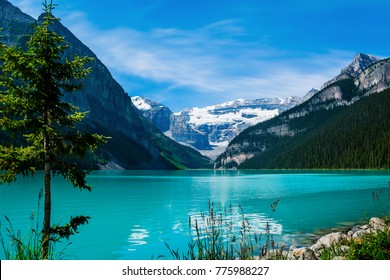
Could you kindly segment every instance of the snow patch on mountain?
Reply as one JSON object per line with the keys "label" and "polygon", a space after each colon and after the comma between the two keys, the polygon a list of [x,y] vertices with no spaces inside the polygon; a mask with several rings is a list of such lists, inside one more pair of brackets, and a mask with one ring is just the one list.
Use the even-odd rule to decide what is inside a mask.
{"label": "snow patch on mountain", "polygon": [[193,108],[187,111],[190,117],[189,124],[198,127],[204,125],[215,125],[228,124],[234,126],[238,126],[239,124],[244,123],[249,126],[254,125],[258,123],[274,116],[279,113],[279,109],[268,110],[264,110],[260,108],[233,108],[223,107],[227,109],[223,113],[214,106],[202,108]]}
{"label": "snow patch on mountain", "polygon": [[138,96],[134,96],[136,97],[132,97],[131,99],[133,103],[138,109],[142,111],[143,110],[151,110],[152,108],[152,107],[148,101],[148,99]]}
{"label": "snow patch on mountain", "polygon": [[267,98],[252,100],[239,99],[216,105],[200,108],[196,107],[184,110],[183,112],[175,113],[175,115],[180,115],[187,114],[190,118],[189,123],[198,127],[206,124],[211,125],[231,124],[232,126],[243,124],[248,127],[273,117],[282,111],[295,105],[301,100],[298,98],[290,97],[285,99],[279,98]]}

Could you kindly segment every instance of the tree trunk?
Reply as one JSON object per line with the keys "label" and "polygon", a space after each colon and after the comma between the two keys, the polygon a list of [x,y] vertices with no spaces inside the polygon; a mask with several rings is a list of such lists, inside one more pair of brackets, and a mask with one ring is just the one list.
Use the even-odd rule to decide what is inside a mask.
{"label": "tree trunk", "polygon": [[42,256],[41,254],[42,259],[48,259],[49,255],[51,224],[51,160],[49,150],[49,141],[47,135],[44,139],[45,160],[44,173],[44,221],[42,233],[43,234],[41,244],[41,250]]}

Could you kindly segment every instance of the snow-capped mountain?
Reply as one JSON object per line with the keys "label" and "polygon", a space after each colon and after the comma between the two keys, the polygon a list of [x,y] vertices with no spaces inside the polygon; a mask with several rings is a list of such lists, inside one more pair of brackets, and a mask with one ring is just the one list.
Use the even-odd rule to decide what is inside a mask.
{"label": "snow-capped mountain", "polygon": [[196,130],[188,123],[188,118],[185,116],[176,115],[167,107],[150,99],[137,96],[132,98],[133,105],[141,112],[141,114],[145,117],[162,131],[167,136],[182,144],[190,146],[198,150],[211,150],[212,148],[209,143],[207,135]]}
{"label": "snow-capped mountain", "polygon": [[291,97],[285,99],[279,98],[262,98],[254,100],[239,99],[224,103],[202,108],[189,108],[177,113],[173,113],[170,109],[163,105],[146,98],[140,97],[133,97],[132,100],[135,106],[141,111],[143,115],[153,123],[168,136],[180,143],[194,147],[204,155],[214,159],[225,150],[231,140],[248,127],[252,126],[274,117],[287,110],[293,107],[316,97],[312,102],[313,103],[335,98],[341,103],[350,102],[339,98],[340,93],[337,87],[327,87],[339,81],[358,77],[367,67],[381,60],[375,56],[358,53],[350,64],[341,70],[340,74],[322,85],[320,89],[312,88],[303,98]]}
{"label": "snow-capped mountain", "polygon": [[157,126],[168,136],[181,143],[189,145],[195,148],[205,155],[214,158],[224,151],[230,141],[242,131],[248,127],[271,118],[288,109],[298,104],[302,99],[295,97],[290,97],[285,99],[277,98],[264,98],[253,100],[249,100],[239,99],[232,101],[202,108],[197,107],[186,109],[180,112],[174,113],[165,106],[149,99],[136,96],[132,98],[134,104],[142,113],[147,118]]}
{"label": "snow-capped mountain", "polygon": [[170,129],[170,125],[171,119],[173,115],[172,111],[170,109],[163,105],[146,98],[136,96],[131,98],[133,104],[137,109],[141,111],[144,116],[159,128],[162,132],[166,132]]}

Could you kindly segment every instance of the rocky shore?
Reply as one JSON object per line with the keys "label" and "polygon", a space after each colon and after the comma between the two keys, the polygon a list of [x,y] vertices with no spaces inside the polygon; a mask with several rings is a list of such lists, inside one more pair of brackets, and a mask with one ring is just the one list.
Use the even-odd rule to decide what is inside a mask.
{"label": "rocky shore", "polygon": [[317,260],[321,259],[321,255],[328,249],[334,248],[336,250],[340,253],[332,259],[339,260],[346,259],[341,255],[349,250],[348,246],[342,244],[347,244],[347,242],[353,240],[357,242],[360,242],[363,236],[380,231],[384,231],[390,226],[385,221],[376,217],[370,219],[368,224],[355,226],[350,229],[345,231],[333,232],[323,236],[316,241],[317,242],[309,247],[301,247],[291,246],[288,251],[286,250],[274,250],[262,259],[274,259],[301,260]]}

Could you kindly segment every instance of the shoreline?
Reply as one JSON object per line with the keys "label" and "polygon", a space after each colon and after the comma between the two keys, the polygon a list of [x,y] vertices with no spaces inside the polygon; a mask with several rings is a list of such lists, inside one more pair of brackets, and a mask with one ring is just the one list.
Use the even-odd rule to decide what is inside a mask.
{"label": "shoreline", "polygon": [[279,259],[292,260],[321,260],[325,251],[329,250],[340,253],[329,259],[336,260],[343,260],[347,259],[343,256],[349,249],[348,242],[352,242],[361,243],[364,237],[370,234],[375,234],[380,231],[383,232],[389,230],[390,226],[384,219],[373,217],[365,224],[354,225],[351,227],[343,227],[324,230],[327,234],[318,234],[317,238],[313,239],[314,242],[309,246],[291,245],[288,250],[284,249],[283,250],[273,249],[265,256],[258,259],[267,260]]}

